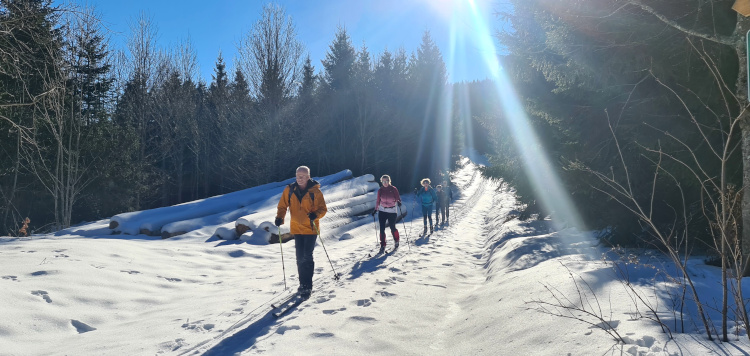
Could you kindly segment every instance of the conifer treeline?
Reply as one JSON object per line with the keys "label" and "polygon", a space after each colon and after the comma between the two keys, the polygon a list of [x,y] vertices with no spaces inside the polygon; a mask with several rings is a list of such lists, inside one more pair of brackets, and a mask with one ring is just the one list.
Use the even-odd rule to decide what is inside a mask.
{"label": "conifer treeline", "polygon": [[344,27],[337,31],[320,66],[304,56],[293,25],[280,6],[268,5],[262,9],[262,17],[239,45],[239,54],[230,71],[219,53],[210,84],[196,78],[197,61],[189,42],[167,50],[157,48],[154,25],[143,15],[133,24],[125,52],[114,51],[97,18],[89,11],[66,11],[53,7],[50,0],[0,0],[0,225],[0,234],[15,234],[23,218],[29,215],[32,229],[64,227],[79,221],[106,217],[120,212],[164,206],[220,194],[290,177],[298,165],[309,165],[316,177],[349,168],[356,174],[390,174],[402,190],[415,186],[418,179],[448,168],[463,130],[452,114],[445,65],[440,51],[426,31],[417,52],[409,54],[403,49],[371,54],[365,45],[355,49]]}
{"label": "conifer treeline", "polygon": [[[529,121],[542,141],[555,173],[569,193],[588,228],[603,231],[610,244],[654,246],[653,230],[635,212],[633,199],[645,207],[642,214],[677,241],[687,237],[700,241],[699,248],[735,243],[719,242],[720,231],[740,231],[740,203],[735,199],[738,191],[746,191],[749,174],[745,173],[744,184],[742,156],[748,157],[747,139],[740,144],[741,129],[731,124],[741,114],[747,119],[745,73],[737,70],[745,64],[745,37],[750,21],[731,10],[732,2],[652,0],[633,2],[589,0],[579,1],[511,0],[512,11],[501,15],[515,31],[498,32],[498,38],[508,51],[502,61],[524,105]],[[543,218],[548,212],[537,202],[547,194],[546,187],[533,187],[512,138],[512,131],[495,125],[501,121],[491,117],[485,122],[497,145],[487,173],[502,178],[516,188],[523,202],[529,203]],[[744,254],[750,254],[750,240],[746,236]],[[743,204],[744,216],[750,216],[750,205]]]}

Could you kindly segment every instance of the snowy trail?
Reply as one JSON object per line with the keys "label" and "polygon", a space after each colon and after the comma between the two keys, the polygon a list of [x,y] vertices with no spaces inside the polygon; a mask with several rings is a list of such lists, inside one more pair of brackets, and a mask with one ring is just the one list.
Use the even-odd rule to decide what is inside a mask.
{"label": "snowy trail", "polygon": [[[430,235],[418,238],[414,232],[421,232],[421,216],[415,221],[405,223],[413,247],[403,246],[393,255],[370,258],[361,258],[374,249],[374,241],[362,244],[345,259],[339,260],[338,267],[352,266],[339,283],[331,282],[330,267],[318,258],[318,264],[328,268],[316,280],[313,298],[287,317],[272,325],[251,343],[225,344],[210,350],[207,355],[234,352],[283,354],[298,351],[301,344],[313,351],[317,346],[330,343],[329,338],[336,338],[341,348],[325,351],[337,354],[424,354],[426,350],[439,354],[451,354],[454,324],[463,322],[462,302],[486,281],[483,265],[486,261],[486,236],[479,236],[474,233],[481,230],[486,212],[494,208],[497,185],[482,178],[475,169],[466,169],[453,179],[462,195],[453,205],[450,225]],[[328,251],[336,254],[347,247],[337,244]],[[425,339],[423,329],[428,329],[433,336]],[[304,335],[290,336],[304,330]],[[374,234],[374,228],[369,226],[370,234]],[[318,318],[327,318],[321,324]]]}

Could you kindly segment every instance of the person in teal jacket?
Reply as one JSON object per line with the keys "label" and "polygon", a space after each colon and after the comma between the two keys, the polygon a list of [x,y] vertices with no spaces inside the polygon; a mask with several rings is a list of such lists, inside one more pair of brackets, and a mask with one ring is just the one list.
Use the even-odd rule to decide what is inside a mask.
{"label": "person in teal jacket", "polygon": [[432,211],[436,201],[437,201],[437,196],[435,191],[430,185],[431,182],[429,178],[421,179],[422,188],[417,190],[416,196],[416,200],[421,203],[423,219],[424,229],[424,234],[428,233],[427,232],[427,222],[429,218],[429,224],[430,234],[433,230]]}

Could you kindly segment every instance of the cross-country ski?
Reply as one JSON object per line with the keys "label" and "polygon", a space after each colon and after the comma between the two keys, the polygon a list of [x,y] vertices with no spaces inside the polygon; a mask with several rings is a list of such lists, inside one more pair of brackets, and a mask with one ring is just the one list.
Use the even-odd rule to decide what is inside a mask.
{"label": "cross-country ski", "polygon": [[274,308],[278,310],[272,313],[275,318],[279,318],[287,314],[292,311],[303,303],[307,299],[303,299],[302,297],[297,296],[288,302],[277,308]]}

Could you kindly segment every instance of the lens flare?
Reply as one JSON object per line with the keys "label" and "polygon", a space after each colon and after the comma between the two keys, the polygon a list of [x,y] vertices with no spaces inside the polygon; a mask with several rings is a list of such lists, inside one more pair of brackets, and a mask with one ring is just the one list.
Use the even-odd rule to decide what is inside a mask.
{"label": "lens flare", "polygon": [[[548,211],[554,214],[553,224],[559,229],[569,226],[584,228],[582,220],[568,193],[564,188],[552,165],[545,151],[544,146],[529,123],[527,115],[509,79],[500,64],[490,28],[474,0],[467,0],[468,10],[468,19],[474,29],[471,36],[451,36],[452,40],[448,66],[449,72],[454,70],[458,59],[453,53],[467,47],[467,43],[460,43],[462,39],[473,42],[468,45],[477,47],[479,52],[488,68],[495,83],[503,109],[504,117],[511,131],[515,146],[521,155],[525,171],[535,189],[539,194],[542,206]],[[451,26],[459,26],[455,21],[465,21],[466,19],[455,18]],[[458,106],[469,108],[470,104],[466,101]],[[459,96],[463,100],[468,100],[467,96]],[[462,116],[472,114],[461,111]]]}

